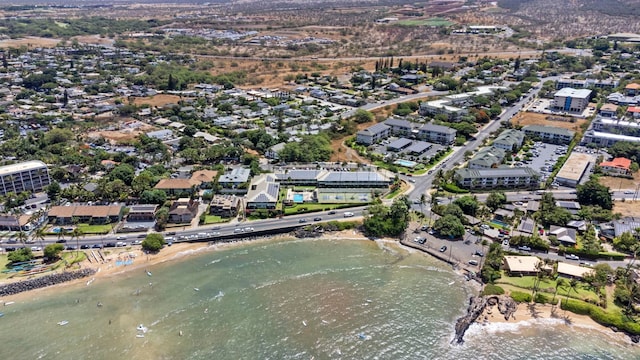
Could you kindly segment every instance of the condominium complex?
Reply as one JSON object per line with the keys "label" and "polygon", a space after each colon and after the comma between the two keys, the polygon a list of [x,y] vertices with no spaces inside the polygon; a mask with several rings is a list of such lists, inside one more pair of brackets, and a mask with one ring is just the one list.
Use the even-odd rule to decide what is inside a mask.
{"label": "condominium complex", "polygon": [[26,161],[28,162],[19,163],[0,167],[0,195],[5,195],[11,192],[15,193],[28,192],[39,192],[44,191],[46,186],[50,185],[50,180],[47,165],[40,161]]}
{"label": "condominium complex", "polygon": [[548,126],[533,125],[529,125],[522,128],[526,136],[548,143],[559,144],[567,144],[571,142],[575,134],[573,131],[565,129]]}
{"label": "condominium complex", "polygon": [[524,140],[525,134],[521,131],[513,129],[507,129],[500,134],[493,142],[493,147],[501,149],[509,152],[513,152],[518,150],[522,145]]}
{"label": "condominium complex", "polygon": [[552,107],[555,109],[570,112],[583,112],[588,105],[591,96],[591,90],[583,89],[563,88],[554,94],[554,99]]}
{"label": "condominium complex", "polygon": [[361,144],[370,145],[377,143],[391,136],[398,136],[427,141],[433,143],[448,145],[454,143],[456,136],[456,130],[450,127],[432,124],[429,123],[425,124],[416,123],[401,119],[396,119],[392,118],[380,123],[376,124],[366,129],[359,131],[356,136],[356,141]]}
{"label": "condominium complex", "polygon": [[540,175],[529,167],[521,167],[519,168],[504,168],[482,169],[460,169],[455,172],[455,178],[459,186],[470,189],[514,188],[538,188]]}
{"label": "condominium complex", "polygon": [[608,147],[620,141],[636,142],[640,142],[640,124],[631,118],[627,119],[610,118],[599,116],[592,122],[590,129],[585,134],[582,140],[583,145],[593,143],[603,147]]}

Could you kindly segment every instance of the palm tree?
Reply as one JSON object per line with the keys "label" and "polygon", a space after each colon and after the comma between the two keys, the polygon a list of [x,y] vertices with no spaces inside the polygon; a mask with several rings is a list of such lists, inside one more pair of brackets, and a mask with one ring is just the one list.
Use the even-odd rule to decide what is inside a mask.
{"label": "palm tree", "polygon": [[569,301],[568,300],[569,294],[570,294],[572,290],[577,293],[577,287],[578,283],[577,279],[571,279],[569,282],[569,288],[566,294],[565,302]]}
{"label": "palm tree", "polygon": [[554,295],[552,300],[552,304],[553,303],[558,292],[558,290],[559,288],[564,290],[569,284],[567,280],[563,278],[558,277],[556,281],[556,283]]}
{"label": "palm tree", "polygon": [[20,230],[16,235],[17,240],[24,246],[22,247],[24,247],[28,239],[28,235],[21,229]]}
{"label": "palm tree", "polygon": [[32,233],[32,238],[35,240],[39,240],[41,246],[44,248],[44,242],[46,234],[46,232],[44,229],[44,227],[39,227],[36,231]]}
{"label": "palm tree", "polygon": [[72,241],[75,237],[76,243],[76,258],[79,251],[79,238],[82,236],[84,236],[84,232],[79,228],[76,226],[71,233],[71,239]]}

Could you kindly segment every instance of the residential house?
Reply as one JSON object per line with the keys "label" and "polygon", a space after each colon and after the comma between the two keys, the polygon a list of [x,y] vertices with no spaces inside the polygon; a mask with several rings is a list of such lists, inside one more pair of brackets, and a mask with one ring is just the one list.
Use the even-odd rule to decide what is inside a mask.
{"label": "residential house", "polygon": [[581,204],[575,201],[565,201],[559,200],[561,201],[556,201],[556,206],[564,209],[575,215],[578,213],[581,208]]}
{"label": "residential house", "polygon": [[614,159],[610,161],[604,161],[599,164],[603,172],[608,175],[619,176],[630,176],[631,174],[630,166],[632,161],[630,159],[619,157]]}
{"label": "residential house", "polygon": [[212,199],[210,203],[209,210],[209,215],[215,215],[219,216],[223,218],[232,218],[237,216],[241,204],[241,200],[239,197],[232,195],[215,195]]}
{"label": "residential house", "polygon": [[263,209],[275,210],[278,200],[280,184],[276,182],[276,177],[272,174],[263,174],[253,179],[248,190],[246,197],[246,210],[249,214],[252,210]]}
{"label": "residential house", "polygon": [[605,118],[615,118],[617,113],[618,106],[614,104],[608,103],[602,105],[598,112],[598,115]]}
{"label": "residential house", "polygon": [[529,125],[522,128],[525,134],[525,135],[530,137],[534,139],[538,139],[543,142],[555,144],[569,144],[572,140],[575,134],[574,132],[566,129],[548,126],[534,125]]}
{"label": "residential house", "polygon": [[218,172],[214,170],[200,170],[193,172],[190,178],[191,182],[198,185],[201,188],[211,188],[218,174]]}
{"label": "residential house", "polygon": [[129,207],[127,218],[127,222],[152,222],[155,220],[155,216],[159,205],[153,204],[140,204],[138,205],[133,205]]}
{"label": "residential house", "polygon": [[510,276],[523,275],[534,275],[538,273],[541,269],[541,261],[538,257],[532,256],[505,256],[503,262],[505,270],[509,273]]}
{"label": "residential house", "polygon": [[493,142],[493,147],[501,149],[508,152],[514,152],[518,150],[522,146],[525,136],[524,132],[514,129],[507,129],[500,133],[500,134]]}
{"label": "residential house", "polygon": [[456,171],[454,176],[457,182],[461,187],[469,189],[515,188],[538,188],[540,175],[529,167],[521,167],[519,168],[503,168],[481,169],[460,169]]}
{"label": "residential house", "polygon": [[181,198],[173,202],[168,213],[169,217],[167,222],[178,224],[185,223],[189,223],[197,216],[199,203],[193,199],[187,198]]}
{"label": "residential house", "polygon": [[54,206],[50,208],[47,215],[51,224],[66,225],[72,224],[75,222],[80,223],[99,224],[116,223],[120,221],[124,207],[121,205],[95,205],[91,206],[87,205],[76,205],[72,204],[67,206]]}
{"label": "residential house", "polygon": [[560,276],[571,279],[583,279],[587,275],[591,274],[594,270],[590,268],[567,263],[563,262],[558,262],[557,269],[557,274]]}
{"label": "residential house", "polygon": [[1,214],[0,215],[0,230],[5,231],[27,231],[27,232],[32,230],[32,224],[30,221],[31,216],[27,215]]}
{"label": "residential house", "polygon": [[502,162],[505,156],[505,151],[502,149],[494,147],[485,147],[478,152],[472,159],[468,161],[468,169],[482,169],[497,168]]}
{"label": "residential house", "polygon": [[275,160],[279,160],[279,154],[284,148],[286,144],[286,143],[282,142],[277,144],[276,144],[268,148],[265,153],[265,157],[268,159]]}
{"label": "residential house", "polygon": [[563,246],[572,247],[576,245],[576,231],[577,230],[559,226],[551,225],[549,230],[548,235],[552,235],[556,237],[560,242]]}
{"label": "residential house", "polygon": [[250,175],[250,168],[234,168],[230,173],[226,173],[220,176],[217,183],[225,189],[229,189],[242,190],[241,185],[248,183]]}
{"label": "residential house", "polygon": [[161,179],[154,187],[154,189],[163,190],[167,195],[171,195],[192,194],[194,191],[196,186],[200,185],[199,184],[190,179]]}
{"label": "residential house", "polygon": [[626,96],[635,96],[640,95],[640,84],[638,83],[630,83],[625,86],[624,92]]}

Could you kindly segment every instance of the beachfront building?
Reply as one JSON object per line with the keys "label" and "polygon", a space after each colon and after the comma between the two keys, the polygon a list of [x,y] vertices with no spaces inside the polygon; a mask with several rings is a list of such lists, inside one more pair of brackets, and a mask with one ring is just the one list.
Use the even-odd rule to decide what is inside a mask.
{"label": "beachfront building", "polygon": [[525,136],[525,135],[522,131],[514,129],[507,129],[500,133],[500,134],[493,142],[493,147],[501,149],[508,152],[515,152],[522,146]]}
{"label": "beachfront building", "polygon": [[568,88],[563,88],[554,94],[554,100],[552,104],[553,109],[569,112],[580,113],[584,111],[588,105],[590,100],[592,91],[588,89],[576,89],[566,87]]}
{"label": "beachfront building", "polygon": [[533,256],[505,256],[503,260],[503,264],[506,271],[512,276],[536,275],[540,270],[540,265],[541,260],[537,257]]}
{"label": "beachfront building", "polygon": [[171,207],[168,213],[168,222],[176,224],[189,223],[197,216],[199,202],[189,198],[180,198],[172,203]]}
{"label": "beachfront building", "polygon": [[367,145],[371,145],[377,143],[386,138],[390,136],[391,127],[382,123],[378,123],[356,133],[356,142],[360,144]]}
{"label": "beachfront building", "polygon": [[456,171],[454,177],[459,186],[468,189],[482,189],[505,188],[538,188],[540,175],[529,167],[520,167],[518,168],[502,168],[480,169],[460,169]]}
{"label": "beachfront building", "polygon": [[250,212],[257,209],[268,209],[272,210],[275,209],[278,201],[279,192],[280,188],[280,184],[276,182],[276,176],[272,174],[263,174],[253,179],[246,196],[246,211]]}
{"label": "beachfront building", "polygon": [[135,205],[130,206],[128,211],[127,218],[127,222],[151,222],[155,220],[155,216],[158,209],[158,205],[154,204],[141,204]]}
{"label": "beachfront building", "polygon": [[232,195],[215,195],[212,199],[210,203],[209,210],[209,214],[219,216],[223,218],[231,218],[237,215],[241,205],[241,200],[239,197]]}
{"label": "beachfront building", "polygon": [[122,218],[124,206],[120,205],[95,205],[91,206],[87,205],[76,205],[72,204],[67,206],[54,206],[49,209],[48,214],[49,222],[53,224],[66,225],[77,223],[100,224],[115,223],[119,222]]}
{"label": "beachfront building", "polygon": [[560,184],[571,187],[575,187],[579,184],[580,180],[584,175],[592,160],[590,155],[583,153],[572,153],[557,174],[555,181]]}
{"label": "beachfront building", "polygon": [[553,127],[549,126],[533,125],[523,126],[522,130],[524,131],[525,135],[535,140],[539,140],[546,143],[557,144],[569,144],[572,140],[575,134],[573,131],[561,128]]}
{"label": "beachfront building", "polygon": [[194,192],[197,183],[189,179],[161,179],[154,187],[154,189],[161,190],[165,192],[168,196],[175,195],[190,194]]}
{"label": "beachfront building", "polygon": [[619,157],[614,159],[610,161],[602,161],[599,165],[604,174],[615,176],[630,176],[631,174],[630,166],[632,161],[630,159]]}
{"label": "beachfront building", "polygon": [[50,179],[47,166],[41,161],[29,161],[0,167],[0,195],[4,196],[9,193],[13,193],[18,194],[22,192],[42,192],[50,183]]}
{"label": "beachfront building", "polygon": [[563,262],[558,262],[557,269],[557,274],[560,276],[571,279],[577,279],[581,280],[586,276],[593,273],[594,271],[593,269]]}
{"label": "beachfront building", "polygon": [[505,156],[505,150],[498,148],[491,146],[493,147],[486,147],[479,151],[468,163],[468,169],[482,169],[497,168],[502,162]]}

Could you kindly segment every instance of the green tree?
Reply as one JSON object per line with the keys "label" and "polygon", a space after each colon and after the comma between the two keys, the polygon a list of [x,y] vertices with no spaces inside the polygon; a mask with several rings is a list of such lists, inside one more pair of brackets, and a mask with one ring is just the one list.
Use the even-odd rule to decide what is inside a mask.
{"label": "green tree", "polygon": [[357,109],[353,117],[355,122],[358,123],[365,123],[370,122],[374,120],[374,116],[373,113],[363,109]]}
{"label": "green tree", "polygon": [[131,185],[135,175],[135,170],[132,165],[126,164],[120,164],[115,167],[109,174],[109,179],[112,181],[117,180],[121,180],[125,184],[129,186]]}
{"label": "green tree", "polygon": [[54,180],[46,187],[46,192],[49,198],[53,201],[57,200],[58,199],[62,189],[61,188],[58,182]]}
{"label": "green tree", "polygon": [[164,238],[161,234],[157,233],[151,233],[153,234],[148,234],[144,240],[143,240],[141,245],[142,247],[145,251],[156,252],[160,250],[164,245],[165,243]]}
{"label": "green tree", "polygon": [[448,214],[441,217],[434,222],[433,228],[438,231],[441,236],[452,238],[460,238],[464,235],[465,231],[464,225],[462,223],[460,218],[455,216],[456,215]]}
{"label": "green tree", "polygon": [[502,192],[493,192],[488,195],[488,196],[486,200],[486,206],[490,208],[493,213],[496,210],[501,206],[506,203],[507,197],[506,199],[506,195]]}
{"label": "green tree", "polygon": [[454,203],[455,205],[459,206],[463,213],[472,216],[476,216],[476,213],[479,207],[478,199],[474,196],[469,195],[465,195],[455,200]]}
{"label": "green tree", "polygon": [[627,252],[633,251],[639,244],[637,238],[630,232],[626,232],[613,239],[613,245],[616,250]]}
{"label": "green tree", "polygon": [[604,209],[611,210],[613,207],[613,202],[611,193],[609,188],[603,185],[599,184],[597,178],[592,178],[584,184],[576,187],[577,200],[582,205],[598,205]]}
{"label": "green tree", "polygon": [[140,203],[156,204],[161,205],[165,203],[167,199],[166,193],[162,190],[156,189],[151,190],[146,190],[141,194],[140,199]]}
{"label": "green tree", "polygon": [[30,248],[26,247],[21,247],[23,248],[18,249],[15,251],[10,252],[7,256],[8,261],[12,264],[15,263],[23,262],[32,260],[34,256]]}
{"label": "green tree", "polygon": [[64,250],[64,246],[63,245],[58,243],[57,243],[46,245],[43,251],[44,253],[44,257],[48,259],[50,261],[54,261],[59,259],[60,257],[60,253]]}

